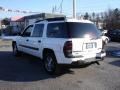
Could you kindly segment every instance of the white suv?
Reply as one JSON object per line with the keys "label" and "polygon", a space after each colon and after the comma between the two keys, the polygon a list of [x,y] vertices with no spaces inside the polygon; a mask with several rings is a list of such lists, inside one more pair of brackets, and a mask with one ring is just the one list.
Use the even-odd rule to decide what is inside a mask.
{"label": "white suv", "polygon": [[43,20],[37,22],[33,25],[29,25],[22,33],[21,35],[16,37],[12,44],[13,46],[13,54],[16,56],[20,54],[20,52],[24,52],[41,58],[43,60],[45,69],[49,74],[53,74],[57,72],[60,64],[65,64],[69,65],[74,64],[80,65],[84,63],[91,62],[95,62],[101,60],[105,57],[106,53],[102,51],[102,39],[100,38],[100,34],[101,34],[94,24],[91,22],[87,20],[83,20],[69,19],[62,17],[60,18],[51,18]]}

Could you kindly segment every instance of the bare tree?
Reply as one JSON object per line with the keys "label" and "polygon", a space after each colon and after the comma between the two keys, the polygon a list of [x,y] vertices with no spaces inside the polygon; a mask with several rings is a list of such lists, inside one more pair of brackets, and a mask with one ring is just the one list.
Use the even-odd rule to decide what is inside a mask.
{"label": "bare tree", "polygon": [[104,24],[105,22],[106,26],[105,25],[106,29],[112,30],[115,29],[120,29],[120,10],[117,8],[113,10],[109,10],[109,11],[104,13]]}
{"label": "bare tree", "polygon": [[5,18],[1,21],[2,25],[9,25],[10,23],[8,18]]}

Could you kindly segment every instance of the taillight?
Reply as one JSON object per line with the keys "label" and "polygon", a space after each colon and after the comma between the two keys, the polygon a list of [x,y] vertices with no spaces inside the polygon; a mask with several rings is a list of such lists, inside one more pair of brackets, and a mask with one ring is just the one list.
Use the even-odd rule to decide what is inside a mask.
{"label": "taillight", "polygon": [[68,58],[72,57],[72,41],[69,41],[65,42],[63,50],[65,57],[69,57]]}

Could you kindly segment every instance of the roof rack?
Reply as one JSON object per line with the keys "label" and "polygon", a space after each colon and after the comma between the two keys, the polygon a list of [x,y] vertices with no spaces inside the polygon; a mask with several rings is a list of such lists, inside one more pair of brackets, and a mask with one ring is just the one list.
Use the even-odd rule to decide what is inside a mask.
{"label": "roof rack", "polygon": [[45,20],[38,20],[34,22],[37,23]]}
{"label": "roof rack", "polygon": [[67,18],[65,17],[57,17],[53,18],[49,18],[40,20],[38,20],[35,22],[36,23],[46,20],[49,22],[52,21],[63,21]]}
{"label": "roof rack", "polygon": [[61,21],[65,20],[65,17],[57,17],[53,18],[48,18],[44,20],[51,21]]}

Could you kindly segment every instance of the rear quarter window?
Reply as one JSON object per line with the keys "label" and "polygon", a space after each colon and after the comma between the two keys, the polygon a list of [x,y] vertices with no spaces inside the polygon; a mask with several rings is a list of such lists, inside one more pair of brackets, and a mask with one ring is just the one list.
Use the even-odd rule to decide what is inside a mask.
{"label": "rear quarter window", "polygon": [[54,38],[66,38],[67,36],[67,31],[66,28],[67,30],[66,25],[65,23],[49,23],[47,29],[47,37]]}

